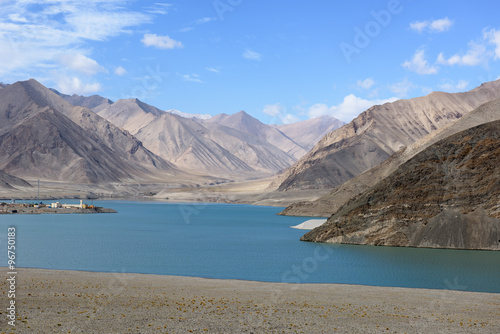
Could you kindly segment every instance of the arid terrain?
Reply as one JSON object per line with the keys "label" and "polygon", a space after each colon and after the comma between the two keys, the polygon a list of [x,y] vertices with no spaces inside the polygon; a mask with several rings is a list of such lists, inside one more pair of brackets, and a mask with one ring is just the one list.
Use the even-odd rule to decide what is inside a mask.
{"label": "arid terrain", "polygon": [[[350,285],[264,283],[258,282],[133,274],[111,273],[98,273],[19,268],[18,283],[16,333],[110,333],[338,333],[498,333],[500,325],[498,294],[479,293],[455,291],[375,287]],[[13,332],[9,327],[2,325],[1,333]],[[4,292],[8,287],[4,279],[0,284]]]}

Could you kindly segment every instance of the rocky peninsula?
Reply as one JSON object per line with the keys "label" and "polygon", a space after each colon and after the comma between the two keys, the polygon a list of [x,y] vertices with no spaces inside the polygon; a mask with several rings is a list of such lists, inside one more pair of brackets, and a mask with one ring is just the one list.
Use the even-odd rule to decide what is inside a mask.
{"label": "rocky peninsula", "polygon": [[41,204],[19,203],[10,203],[0,202],[0,214],[84,214],[107,213],[118,213],[113,209],[84,204],[81,200],[79,204],[62,204],[58,202],[50,204]]}

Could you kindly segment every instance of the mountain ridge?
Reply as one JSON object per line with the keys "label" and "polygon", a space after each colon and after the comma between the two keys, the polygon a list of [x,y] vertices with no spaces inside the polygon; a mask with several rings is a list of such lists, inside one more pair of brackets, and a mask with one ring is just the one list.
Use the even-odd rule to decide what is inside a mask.
{"label": "mountain ridge", "polygon": [[373,186],[394,171],[402,164],[426,148],[440,140],[464,130],[476,126],[489,122],[500,120],[500,98],[486,103],[460,118],[398,151],[382,163],[336,187],[329,193],[314,201],[301,202],[292,204],[279,214],[286,215],[329,217],[334,213],[344,204],[352,198]]}
{"label": "mountain ridge", "polygon": [[0,90],[0,121],[0,169],[22,178],[40,178],[49,180],[94,183],[120,181],[136,178],[153,177],[152,172],[165,173],[180,173],[176,167],[151,153],[143,147],[141,142],[124,132],[86,108],[73,106],[35,80],[31,80],[15,83]]}
{"label": "mountain ridge", "polygon": [[431,145],[400,166],[392,173],[370,189],[355,197],[345,204],[321,226],[305,234],[301,239],[305,241],[415,247],[500,250],[500,206],[498,202],[500,195],[500,120],[476,126],[447,137]]}
{"label": "mountain ridge", "polygon": [[468,92],[462,93],[452,93],[434,92],[426,96],[405,100],[401,100],[371,107],[349,123],[323,137],[309,153],[303,157],[276,179],[272,186],[281,191],[296,189],[304,189],[333,188],[347,181],[369,169],[381,163],[397,151],[476,108],[480,105],[496,98],[500,98],[500,80],[486,83]]}

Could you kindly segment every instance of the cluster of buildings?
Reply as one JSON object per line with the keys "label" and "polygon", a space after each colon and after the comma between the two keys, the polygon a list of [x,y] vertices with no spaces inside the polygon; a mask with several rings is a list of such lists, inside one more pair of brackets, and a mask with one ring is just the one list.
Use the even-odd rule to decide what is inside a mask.
{"label": "cluster of buildings", "polygon": [[16,213],[20,210],[25,211],[31,208],[32,209],[50,209],[93,209],[96,207],[93,205],[84,204],[82,199],[79,204],[68,204],[64,203],[56,202],[49,204],[44,204],[40,202],[35,204],[31,203],[18,203],[14,200],[10,203],[0,202],[0,213]]}
{"label": "cluster of buildings", "polygon": [[57,202],[51,203],[51,208],[73,208],[86,209],[90,208],[91,209],[95,207],[92,205],[85,204],[84,205],[83,200],[80,200],[80,204],[62,204],[59,202]]}

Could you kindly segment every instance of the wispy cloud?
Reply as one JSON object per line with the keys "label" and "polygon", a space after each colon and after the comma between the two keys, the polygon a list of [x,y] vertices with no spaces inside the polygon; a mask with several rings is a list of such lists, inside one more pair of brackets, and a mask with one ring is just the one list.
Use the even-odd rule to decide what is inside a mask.
{"label": "wispy cloud", "polygon": [[418,74],[424,75],[435,74],[438,72],[438,68],[434,66],[429,64],[425,57],[425,50],[417,50],[412,59],[408,61],[406,61],[401,65],[405,68]]}
{"label": "wispy cloud", "polygon": [[196,24],[199,25],[208,23],[217,19],[213,17],[203,17],[203,18],[196,20]]}
{"label": "wispy cloud", "polygon": [[[146,13],[126,9],[127,0],[90,0],[85,2],[72,0],[30,0],[28,1],[14,1],[2,2],[0,9],[0,75],[20,79],[21,71],[28,71],[30,78],[37,75],[68,89],[72,87],[80,92],[87,91],[94,91],[101,86],[96,83],[84,84],[76,75],[80,74],[93,75],[106,70],[90,57],[93,49],[85,47],[91,41],[104,41],[124,33],[130,33],[132,28],[152,22],[152,16]],[[64,78],[59,75],[70,71]]]}
{"label": "wispy cloud", "polygon": [[443,81],[439,86],[442,90],[446,92],[453,93],[463,91],[468,87],[469,83],[468,81],[464,80],[460,80],[456,83],[451,80],[443,80]]}
{"label": "wispy cloud", "polygon": [[167,35],[163,36],[161,36],[154,34],[145,34],[142,39],[141,42],[147,47],[155,47],[157,48],[166,50],[167,49],[173,49],[182,48],[184,47],[182,43],[182,42],[174,40]]}
{"label": "wispy cloud", "polygon": [[252,50],[248,49],[247,49],[243,52],[242,56],[243,58],[251,60],[261,60],[262,56],[262,55]]}
{"label": "wispy cloud", "polygon": [[490,29],[492,30],[484,30],[483,33],[483,38],[486,40],[495,47],[494,54],[494,59],[500,59],[500,30]]}
{"label": "wispy cloud", "polygon": [[151,14],[156,14],[165,15],[169,13],[173,6],[173,4],[165,3],[155,3],[153,6],[145,7],[144,11]]}
{"label": "wispy cloud", "polygon": [[343,101],[338,105],[331,106],[321,103],[310,106],[307,113],[310,118],[312,118],[324,115],[332,115],[341,120],[347,123],[372,106],[396,101],[399,98],[394,97],[387,99],[368,100],[358,97],[353,94],[346,95]]}
{"label": "wispy cloud", "polygon": [[403,98],[403,97],[407,97],[409,92],[413,89],[417,88],[417,85],[416,85],[407,79],[404,79],[404,80],[393,84],[389,86],[389,90],[397,96]]}
{"label": "wispy cloud", "polygon": [[126,74],[127,72],[127,70],[121,66],[119,66],[115,68],[114,73],[119,76],[122,76]]}
{"label": "wispy cloud", "polygon": [[198,19],[195,21],[190,23],[185,27],[179,30],[181,32],[187,32],[195,30],[195,25],[202,25],[217,20],[217,18],[213,17],[205,17]]}
{"label": "wispy cloud", "polygon": [[184,81],[200,83],[204,83],[203,82],[198,74],[186,74],[184,75],[178,74]]}
{"label": "wispy cloud", "polygon": [[[272,104],[264,106],[263,113],[264,113],[274,118],[279,122],[282,124],[289,124],[294,123],[300,121],[300,118],[297,116],[286,112],[286,108],[282,105],[279,103],[275,103],[277,104]],[[273,121],[273,123],[277,123],[275,122]]]}
{"label": "wispy cloud", "polygon": [[59,91],[65,94],[79,94],[84,95],[99,92],[102,86],[98,83],[86,83],[82,82],[82,80],[77,77],[73,76],[60,75],[56,75],[56,84]]}
{"label": "wispy cloud", "polygon": [[448,31],[451,27],[453,25],[453,21],[451,20],[447,17],[444,18],[435,20],[418,21],[411,23],[410,24],[410,28],[415,31],[420,32],[427,31],[436,33]]}
{"label": "wispy cloud", "polygon": [[368,90],[369,89],[375,84],[375,82],[372,78],[368,78],[364,80],[359,80],[357,81],[357,85],[358,89]]}
{"label": "wispy cloud", "polygon": [[66,53],[59,56],[61,64],[77,72],[87,75],[92,75],[96,74],[100,72],[103,72],[107,71],[94,60],[80,53]]}
{"label": "wispy cloud", "polygon": [[211,67],[207,67],[206,70],[210,72],[217,73],[217,74],[220,73],[220,69],[218,66],[217,68]]}
{"label": "wispy cloud", "polygon": [[474,42],[470,42],[468,50],[462,55],[456,54],[448,58],[445,57],[443,53],[439,53],[437,60],[437,64],[448,65],[454,65],[475,66],[487,62],[488,55],[486,48],[483,44]]}

